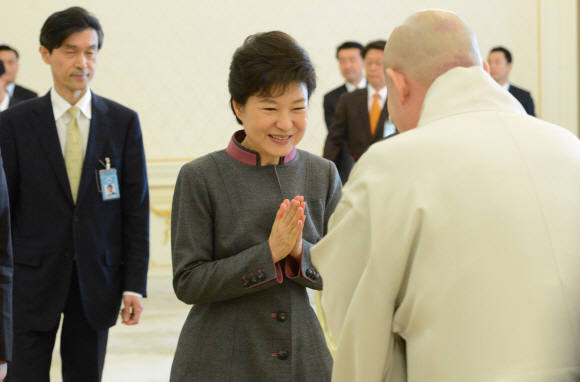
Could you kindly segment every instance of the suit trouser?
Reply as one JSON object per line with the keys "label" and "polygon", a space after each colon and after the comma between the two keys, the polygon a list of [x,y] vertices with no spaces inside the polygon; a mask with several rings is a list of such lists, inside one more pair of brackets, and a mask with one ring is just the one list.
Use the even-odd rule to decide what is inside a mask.
{"label": "suit trouser", "polygon": [[[75,264],[66,303],[64,308],[60,347],[61,351],[63,382],[101,382],[108,336],[108,330],[93,330],[87,320],[82,304],[76,268]],[[15,323],[13,345],[13,354],[12,361],[8,365],[8,370],[6,382],[50,382],[49,376],[52,356],[58,326],[49,331],[43,332],[17,328],[17,323]]]}

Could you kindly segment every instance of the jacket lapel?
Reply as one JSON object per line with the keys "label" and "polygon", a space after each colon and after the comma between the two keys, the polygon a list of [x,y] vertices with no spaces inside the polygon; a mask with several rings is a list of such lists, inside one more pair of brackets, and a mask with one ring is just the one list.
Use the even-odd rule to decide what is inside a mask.
{"label": "jacket lapel", "polygon": [[59,182],[71,205],[74,204],[67,173],[58,135],[49,92],[43,97],[35,110],[37,120],[33,125],[35,132],[40,144],[52,167]]}
{"label": "jacket lapel", "polygon": [[363,91],[358,92],[357,107],[355,109],[360,111],[359,117],[361,129],[364,131],[361,133],[365,135],[365,140],[369,142],[373,140],[370,131],[370,118],[368,110],[368,91],[366,87]]}
{"label": "jacket lapel", "polygon": [[379,141],[383,139],[385,122],[387,121],[388,117],[387,103],[385,99],[385,103],[381,112],[380,116],[375,133],[374,137],[372,138],[373,142]]}
{"label": "jacket lapel", "polygon": [[99,162],[100,156],[107,138],[107,133],[109,130],[110,122],[107,116],[107,107],[98,96],[92,93],[91,108],[92,106],[92,116],[90,124],[89,136],[86,154],[85,155],[77,199],[77,207],[81,203],[91,183],[96,171],[100,168],[104,168]]}

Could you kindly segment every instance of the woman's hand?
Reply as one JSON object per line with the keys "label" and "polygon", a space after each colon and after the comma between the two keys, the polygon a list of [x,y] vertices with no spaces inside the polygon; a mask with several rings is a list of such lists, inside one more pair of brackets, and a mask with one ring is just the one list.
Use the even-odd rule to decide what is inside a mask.
{"label": "woman's hand", "polygon": [[[303,246],[302,239],[303,229],[302,229],[301,229],[296,239],[296,240],[295,244],[290,253],[290,257],[291,255],[297,262],[300,265],[301,261],[303,250]],[[296,200],[300,202],[300,207],[304,211],[306,203],[303,200],[305,199],[301,196],[297,196],[294,200]],[[306,216],[304,214],[302,222],[302,228],[303,228],[303,224],[305,220]]]}
{"label": "woman's hand", "polygon": [[[304,211],[305,204],[302,196],[296,196],[291,202],[286,199],[281,204],[276,216],[268,242],[272,253],[272,258],[275,263],[288,256],[291,252],[295,254],[299,251],[301,257],[302,249],[302,231],[305,218]],[[296,245],[299,238],[300,245]]]}

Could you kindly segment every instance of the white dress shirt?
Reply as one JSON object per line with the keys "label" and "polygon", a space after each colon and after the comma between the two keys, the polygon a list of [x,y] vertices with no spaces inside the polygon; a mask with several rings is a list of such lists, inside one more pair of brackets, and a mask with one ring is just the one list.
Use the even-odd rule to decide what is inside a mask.
{"label": "white dress shirt", "polygon": [[348,93],[350,93],[357,89],[363,89],[367,86],[367,82],[366,78],[363,77],[356,86],[348,82],[345,83],[346,88]]}
{"label": "white dress shirt", "polygon": [[88,142],[90,126],[90,121],[92,117],[91,104],[91,100],[92,98],[90,89],[88,89],[81,99],[78,100],[75,105],[72,105],[56,92],[53,87],[50,92],[51,101],[59,139],[63,156],[64,158],[68,125],[72,117],[67,112],[70,107],[74,106],[78,107],[81,111],[78,118],[79,127],[83,141],[83,159],[86,152]]}
{"label": "white dress shirt", "polygon": [[[377,92],[373,86],[369,85],[367,88],[368,98],[367,97],[368,103],[368,109],[370,113],[374,99],[374,96]],[[379,97],[378,102],[381,109],[382,110],[386,101],[387,95],[387,87],[385,86],[378,91]]]}
{"label": "white dress shirt", "polygon": [[9,105],[10,101],[10,97],[8,93],[9,92],[6,92],[4,98],[0,104],[0,112],[1,112],[7,109]]}
{"label": "white dress shirt", "polygon": [[12,97],[14,92],[15,87],[15,83],[14,82],[6,86],[6,88],[5,88],[8,94]]}

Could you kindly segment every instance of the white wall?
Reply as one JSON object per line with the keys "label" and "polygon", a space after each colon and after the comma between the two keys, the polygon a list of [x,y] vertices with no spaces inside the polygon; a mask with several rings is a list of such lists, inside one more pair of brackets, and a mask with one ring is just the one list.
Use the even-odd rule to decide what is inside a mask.
{"label": "white wall", "polygon": [[387,39],[394,27],[415,11],[428,8],[449,9],[461,15],[474,29],[484,59],[492,46],[503,45],[512,51],[515,62],[511,77],[512,82],[531,91],[540,116],[578,133],[578,67],[577,2],[572,0],[490,0],[479,2],[460,0],[359,0],[248,0],[244,1],[224,0],[201,1],[183,0],[50,0],[0,0],[0,42],[12,45],[21,52],[19,83],[45,94],[51,85],[50,70],[42,61],[37,50],[40,27],[51,13],[75,5],[83,6],[99,18],[106,34],[92,88],[98,94],[111,98],[136,110],[140,115],[149,167],[153,208],[160,214],[152,213],[152,263],[159,268],[170,263],[169,245],[164,242],[173,184],[178,168],[185,161],[225,147],[231,135],[238,127],[228,105],[227,76],[232,53],[250,33],[277,29],[289,33],[308,51],[317,69],[318,88],[311,100],[309,128],[300,148],[320,154],[326,134],[322,110],[322,95],[342,83],[335,58],[335,47],[345,40],[358,40],[364,44],[375,39]]}

